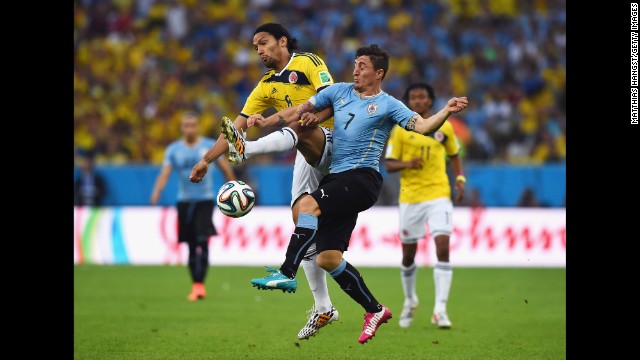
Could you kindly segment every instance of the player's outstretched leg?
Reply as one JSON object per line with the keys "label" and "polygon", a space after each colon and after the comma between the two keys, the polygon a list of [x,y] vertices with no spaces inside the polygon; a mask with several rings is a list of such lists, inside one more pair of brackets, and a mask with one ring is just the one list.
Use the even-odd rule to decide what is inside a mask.
{"label": "player's outstretched leg", "polygon": [[297,279],[291,279],[284,275],[278,270],[270,267],[266,267],[266,270],[271,274],[263,278],[255,278],[250,281],[254,287],[265,290],[269,289],[270,290],[279,289],[285,292],[295,292],[297,288]]}
{"label": "player's outstretched leg", "polygon": [[245,153],[245,142],[244,135],[239,132],[235,127],[232,121],[227,117],[223,117],[221,124],[221,131],[226,138],[229,144],[229,161],[235,164],[238,164],[246,160]]}
{"label": "player's outstretched leg", "polygon": [[281,289],[284,291],[294,292],[297,287],[296,273],[309,247],[313,244],[313,240],[317,230],[318,219],[315,215],[304,213],[298,215],[298,223],[292,235],[287,249],[285,261],[281,266],[279,271],[268,267],[267,269],[271,274],[263,278],[255,278],[251,280],[252,286],[262,289]]}

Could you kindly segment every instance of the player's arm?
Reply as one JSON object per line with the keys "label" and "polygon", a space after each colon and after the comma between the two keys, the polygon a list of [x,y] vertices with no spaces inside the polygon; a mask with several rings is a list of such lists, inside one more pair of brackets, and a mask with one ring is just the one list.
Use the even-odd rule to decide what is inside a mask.
{"label": "player's arm", "polygon": [[227,158],[225,157],[221,157],[216,161],[216,165],[220,168],[226,181],[236,180],[236,177],[230,164]]}
{"label": "player's arm", "polygon": [[[252,126],[256,125],[260,127],[271,126],[286,126],[296,121],[302,120],[301,122],[303,126],[308,126],[315,125],[332,117],[333,115],[333,107],[326,108],[316,114],[314,114],[316,110],[307,100],[307,102],[297,107],[288,107],[266,118],[265,118],[260,114],[251,115],[247,120],[247,125]],[[307,104],[311,106],[304,106]]]}
{"label": "player's arm", "polygon": [[390,173],[407,169],[421,169],[423,165],[423,160],[419,157],[407,161],[403,161],[389,158],[385,159],[386,170]]}
{"label": "player's arm", "polygon": [[160,174],[157,176],[151,196],[150,201],[152,205],[156,205],[159,199],[161,193],[165,187],[170,175],[172,170],[172,165],[166,164],[162,166]]}
{"label": "player's arm", "polygon": [[[225,154],[229,150],[229,145],[227,140],[222,133],[215,143],[207,152],[198,163],[195,164],[192,170],[189,178],[191,182],[200,182],[207,172],[209,165],[213,162],[219,159],[221,155]],[[239,130],[247,128],[247,120],[243,115],[238,115],[234,121],[234,126]]]}
{"label": "player's arm", "polygon": [[394,127],[388,140],[385,156],[385,165],[387,172],[395,172],[407,169],[419,169],[423,167],[422,158],[419,157],[408,161],[401,161],[403,150],[403,144],[401,138],[401,127]]}
{"label": "player's arm", "polygon": [[426,119],[422,118],[419,114],[415,114],[407,123],[405,126],[406,130],[417,132],[426,135],[430,134],[438,130],[451,114],[457,113],[463,110],[468,105],[468,101],[466,97],[454,97],[448,101],[448,103],[439,111]]}
{"label": "player's arm", "polygon": [[451,166],[453,171],[456,176],[455,188],[458,190],[455,200],[456,202],[462,200],[464,196],[466,181],[464,174],[461,158],[459,154],[454,154],[456,155],[449,156]]}

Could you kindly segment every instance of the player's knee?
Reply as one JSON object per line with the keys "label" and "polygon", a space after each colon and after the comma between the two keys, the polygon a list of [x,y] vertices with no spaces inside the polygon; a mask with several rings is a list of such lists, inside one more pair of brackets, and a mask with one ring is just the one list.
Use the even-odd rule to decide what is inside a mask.
{"label": "player's knee", "polygon": [[313,214],[313,215],[317,216],[321,215],[319,206],[315,199],[311,196],[304,196],[299,202],[299,213]]}
{"label": "player's knee", "polygon": [[411,254],[403,254],[402,260],[402,264],[403,266],[408,267],[414,264],[415,260],[415,253]]}
{"label": "player's knee", "polygon": [[330,271],[336,268],[341,264],[342,260],[342,254],[337,251],[325,251],[317,255],[316,259],[316,263],[322,268],[327,271]]}

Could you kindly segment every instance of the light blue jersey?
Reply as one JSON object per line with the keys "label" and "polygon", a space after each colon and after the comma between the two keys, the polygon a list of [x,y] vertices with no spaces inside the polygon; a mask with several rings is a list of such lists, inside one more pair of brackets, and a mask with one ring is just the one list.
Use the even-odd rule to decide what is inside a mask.
{"label": "light blue jersey", "polygon": [[409,109],[401,102],[385,92],[360,99],[360,95],[355,91],[353,83],[337,83],[327,87],[321,92],[313,96],[309,100],[318,111],[333,105],[334,112],[333,151],[330,173],[337,173],[356,168],[370,167],[379,172],[379,161],[386,141],[393,127],[397,124],[404,128],[408,121],[417,113]]}
{"label": "light blue jersey", "polygon": [[177,198],[178,201],[204,200],[210,200],[214,198],[213,189],[213,176],[205,176],[201,182],[197,183],[191,182],[189,179],[190,174],[193,167],[216,142],[212,139],[200,136],[200,140],[194,145],[188,146],[183,139],[175,141],[168,146],[166,150],[163,165],[170,165],[177,171],[179,188]]}

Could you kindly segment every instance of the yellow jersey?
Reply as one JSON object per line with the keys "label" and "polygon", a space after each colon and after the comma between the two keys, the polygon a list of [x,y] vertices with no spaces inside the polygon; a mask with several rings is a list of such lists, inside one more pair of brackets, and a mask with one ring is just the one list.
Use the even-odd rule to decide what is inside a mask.
{"label": "yellow jersey", "polygon": [[[311,53],[301,52],[303,53],[293,53],[289,62],[282,71],[276,73],[274,69],[269,69],[251,93],[245,103],[240,115],[247,117],[254,114],[260,114],[273,106],[278,111],[288,107],[301,105],[318,92],[333,83],[333,79],[322,59]],[[333,129],[333,117],[320,124],[324,127]]]}
{"label": "yellow jersey", "polygon": [[452,156],[458,154],[460,146],[451,124],[447,119],[437,132],[427,136],[406,130],[398,125],[394,127],[389,138],[385,158],[406,161],[419,157],[423,158],[423,167],[419,169],[401,169],[399,203],[417,203],[443,197],[450,198],[451,192],[450,185],[446,171],[446,155]]}

